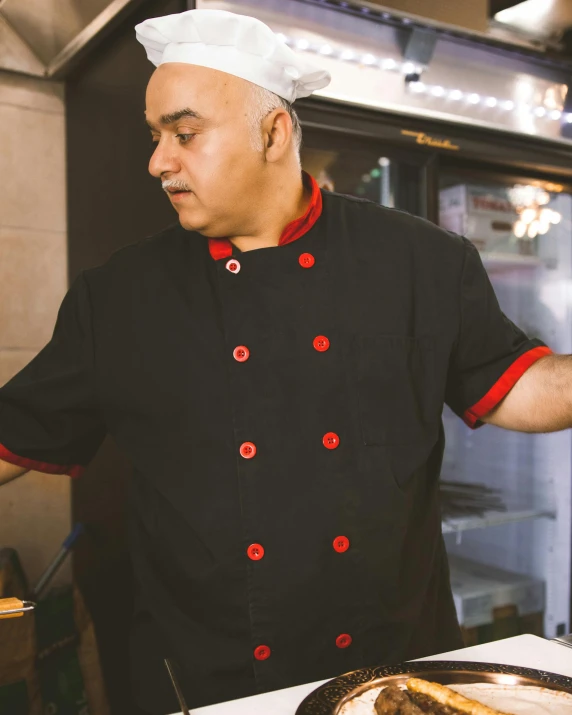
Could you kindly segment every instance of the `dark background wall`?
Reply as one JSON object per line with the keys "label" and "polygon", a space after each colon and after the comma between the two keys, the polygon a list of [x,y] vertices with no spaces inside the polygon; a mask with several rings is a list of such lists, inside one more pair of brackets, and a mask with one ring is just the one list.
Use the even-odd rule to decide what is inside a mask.
{"label": "dark background wall", "polygon": [[[187,7],[185,0],[156,0],[145,3],[92,53],[76,70],[66,85],[67,163],[69,273],[72,281],[81,270],[101,264],[117,249],[155,233],[178,219],[157,180],[148,175],[147,164],[153,150],[149,131],[144,121],[145,87],[154,67],[146,59],[144,48],[135,40],[134,25],[147,18],[184,11]],[[109,437],[82,477],[73,483],[72,499],[73,519],[88,524],[88,532],[79,545],[74,557],[74,577],[79,584],[95,621],[104,672],[113,715],[130,715],[136,711],[130,701],[128,682],[128,628],[132,597],[125,533],[125,499],[132,468]]]}

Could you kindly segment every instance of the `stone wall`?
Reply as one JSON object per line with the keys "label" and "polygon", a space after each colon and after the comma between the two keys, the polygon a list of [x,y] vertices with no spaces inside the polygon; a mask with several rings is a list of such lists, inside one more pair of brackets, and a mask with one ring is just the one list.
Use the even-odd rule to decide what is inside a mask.
{"label": "stone wall", "polygon": [[[50,339],[59,306],[67,288],[67,264],[64,89],[62,84],[0,71],[0,386],[28,363]],[[32,586],[55,553],[70,529],[70,481],[68,477],[30,472],[19,479],[0,488],[0,545],[17,548]],[[69,579],[69,565],[59,573],[59,582]]]}

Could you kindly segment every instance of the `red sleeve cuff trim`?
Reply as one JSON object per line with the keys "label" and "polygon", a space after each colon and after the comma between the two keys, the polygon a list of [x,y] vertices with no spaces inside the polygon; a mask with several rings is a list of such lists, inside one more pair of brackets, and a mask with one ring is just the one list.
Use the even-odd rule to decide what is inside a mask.
{"label": "red sleeve cuff trim", "polygon": [[478,421],[492,410],[508,393],[529,367],[542,357],[552,354],[552,350],[545,346],[539,346],[528,351],[515,360],[513,363],[487,393],[482,399],[464,413],[463,418],[467,425],[472,428],[476,427]]}
{"label": "red sleeve cuff trim", "polygon": [[15,465],[23,467],[30,470],[38,471],[50,474],[66,474],[72,477],[79,477],[85,471],[85,467],[78,465],[57,465],[29,459],[15,454],[0,444],[0,459]]}

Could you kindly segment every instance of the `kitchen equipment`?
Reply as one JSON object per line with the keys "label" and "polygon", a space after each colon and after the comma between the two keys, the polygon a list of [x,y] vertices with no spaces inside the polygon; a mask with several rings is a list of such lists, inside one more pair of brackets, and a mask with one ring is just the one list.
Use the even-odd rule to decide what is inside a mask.
{"label": "kitchen equipment", "polygon": [[36,603],[29,601],[23,601],[17,598],[7,598],[3,599],[0,599],[0,619],[20,617],[24,615],[24,613],[31,611],[35,608]]}
{"label": "kitchen equipment", "polygon": [[77,523],[62,544],[60,549],[52,561],[48,566],[40,578],[31,595],[38,600],[44,593],[58,570],[70,553],[76,541],[85,530],[83,523]]}
{"label": "kitchen equipment", "polygon": [[552,638],[552,642],[568,647],[572,648],[572,634],[567,634],[569,635],[565,635],[557,637],[553,639]]}
{"label": "kitchen equipment", "polygon": [[172,661],[166,657],[164,661],[178,700],[182,715],[191,715],[186,703],[183,693],[175,673],[174,667]]}

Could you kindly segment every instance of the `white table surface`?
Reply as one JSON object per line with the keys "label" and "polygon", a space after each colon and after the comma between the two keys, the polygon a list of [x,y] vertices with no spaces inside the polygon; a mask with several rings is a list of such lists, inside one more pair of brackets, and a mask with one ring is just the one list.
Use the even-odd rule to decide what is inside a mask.
{"label": "white table surface", "polygon": [[[508,639],[433,656],[421,660],[451,660],[498,663],[538,669],[572,677],[572,649],[532,635],[523,635]],[[296,709],[306,696],[319,686],[328,681],[324,680],[281,690],[191,710],[192,715],[295,715]]]}

